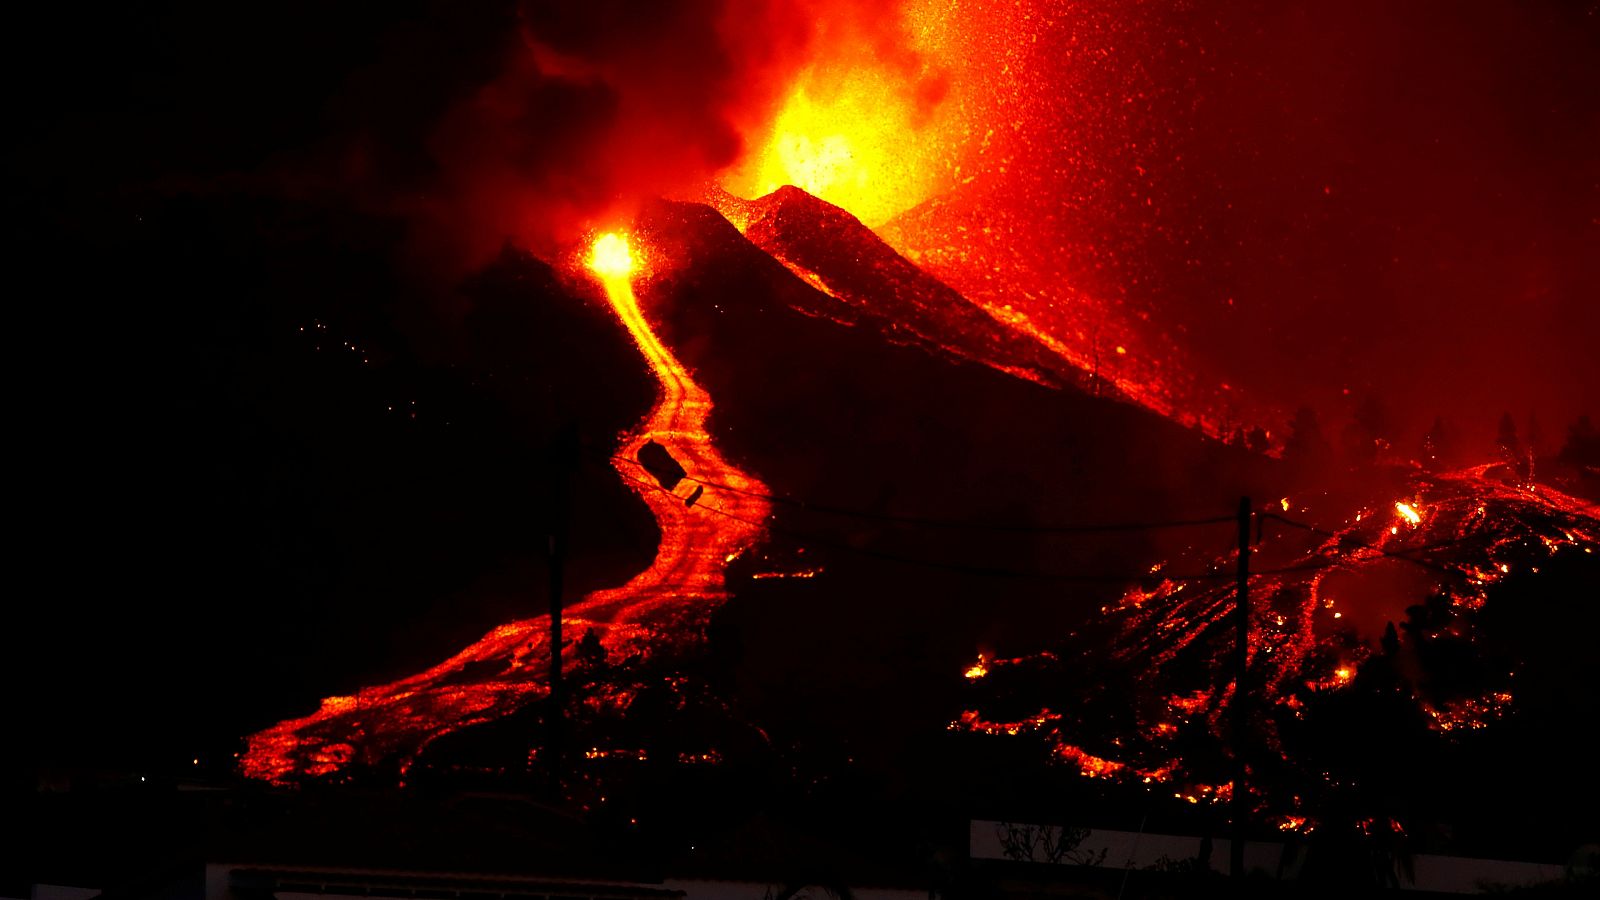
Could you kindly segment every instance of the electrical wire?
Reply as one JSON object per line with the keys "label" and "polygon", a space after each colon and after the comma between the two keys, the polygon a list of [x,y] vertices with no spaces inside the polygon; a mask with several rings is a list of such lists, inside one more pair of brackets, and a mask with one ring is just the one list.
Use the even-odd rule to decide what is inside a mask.
{"label": "electrical wire", "polygon": [[[732,513],[703,500],[694,505],[708,512],[805,543],[843,551],[878,560],[931,569],[988,577],[1072,583],[1129,584],[1156,577],[1162,581],[1199,583],[1229,581],[1238,577],[1232,570],[1204,573],[1156,576],[1147,572],[1115,574],[1073,574],[1032,571],[912,557],[858,546],[824,536],[804,533]],[[1308,572],[1337,568],[1345,560],[1326,559],[1250,572],[1251,577]],[[660,491],[681,501],[681,497],[658,483],[625,473],[618,474],[648,489]],[[1416,548],[1414,553],[1460,542],[1453,541]],[[1384,555],[1423,565],[1427,564],[1369,547]],[[1236,518],[1231,516],[1221,520],[1231,522]]]}
{"label": "electrical wire", "polygon": [[1421,552],[1462,543],[1468,539],[1462,538],[1408,549],[1398,552],[1393,552],[1367,542],[1355,540],[1350,534],[1330,531],[1271,512],[1259,512],[1260,516],[1331,539],[1353,542],[1365,549],[1387,558],[1392,558],[1444,574],[1459,576],[1459,572],[1422,560],[1414,559],[1403,554]]}
{"label": "electrical wire", "polygon": [[[1038,525],[1011,523],[986,523],[897,515],[814,503],[795,497],[753,491],[685,474],[683,478],[705,487],[712,488],[818,513],[946,530],[986,531],[1000,533],[1024,533],[1057,534],[1126,532],[1212,525],[1236,521],[1233,515],[1204,518],[1135,522]],[[642,466],[638,461],[619,456],[610,456],[611,460]]]}

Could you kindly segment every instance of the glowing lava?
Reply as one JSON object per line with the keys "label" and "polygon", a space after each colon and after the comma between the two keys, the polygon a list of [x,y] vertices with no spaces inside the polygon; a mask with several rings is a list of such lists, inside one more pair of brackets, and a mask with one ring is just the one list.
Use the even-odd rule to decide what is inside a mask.
{"label": "glowing lava", "polygon": [[878,224],[915,204],[931,190],[928,168],[916,158],[924,152],[922,142],[904,138],[916,130],[914,105],[889,82],[869,72],[853,70],[825,88],[816,84],[830,79],[809,71],[775,120],[764,150],[728,181],[737,193],[751,197],[763,195],[790,184],[851,211],[867,224]]}
{"label": "glowing lava", "polygon": [[603,278],[609,293],[612,289],[611,281],[621,281],[623,289],[627,287],[627,278],[633,273],[635,266],[631,248],[626,237],[615,233],[606,233],[597,238],[592,247],[588,262],[591,269]]}
{"label": "glowing lava", "polygon": [[[717,601],[727,598],[723,578],[726,562],[757,540],[770,505],[758,496],[767,492],[765,485],[720,457],[705,427],[713,406],[710,395],[694,381],[680,361],[659,341],[642,312],[628,276],[641,264],[626,238],[609,232],[596,239],[588,262],[602,280],[610,304],[644,356],[661,386],[657,402],[644,424],[624,438],[614,465],[655,514],[663,536],[654,564],[623,587],[596,592],[572,609],[585,616],[614,615],[631,622],[650,610],[684,608],[686,600]],[[638,460],[640,448],[653,441],[662,445],[688,473],[679,495],[659,486]]]}
{"label": "glowing lava", "polygon": [[[654,334],[630,283],[642,263],[624,235],[608,233],[595,240],[586,263],[601,280],[607,297],[659,382],[657,401],[643,423],[622,437],[615,467],[655,514],[663,537],[652,565],[620,587],[598,591],[568,607],[562,622],[574,637],[593,629],[612,657],[648,653],[665,642],[697,639],[704,615],[726,598],[724,565],[760,538],[768,511],[763,484],[725,461],[714,448],[705,427],[713,401]],[[347,696],[327,697],[317,711],[250,736],[239,767],[246,776],[277,782],[337,775],[355,766],[397,762],[402,773],[434,739],[463,727],[504,717],[547,695],[549,617],[542,616],[501,625],[451,658],[419,674]],[[665,448],[688,473],[677,493],[657,484],[638,460],[640,449],[653,442]]]}
{"label": "glowing lava", "polygon": [[1395,508],[1397,513],[1413,526],[1419,525],[1422,520],[1420,513],[1413,505],[1403,502],[1395,502]]}

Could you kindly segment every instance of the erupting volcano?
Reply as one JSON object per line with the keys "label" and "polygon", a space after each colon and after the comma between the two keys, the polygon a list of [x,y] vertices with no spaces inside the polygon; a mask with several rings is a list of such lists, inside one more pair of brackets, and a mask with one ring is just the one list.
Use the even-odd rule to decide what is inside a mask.
{"label": "erupting volcano", "polygon": [[[1600,542],[1592,426],[1578,418],[1558,455],[1536,421],[1571,421],[1596,395],[1573,320],[1588,314],[1593,257],[1572,249],[1590,214],[1571,201],[1570,175],[1502,129],[1480,134],[1480,102],[1456,93],[1391,109],[1385,70],[1425,91],[1445,91],[1466,53],[1423,51],[1411,13],[1391,13],[1407,41],[1362,44],[1363,64],[1350,66],[1322,31],[1362,38],[1362,15],[1257,10],[1214,18],[1189,9],[910,0],[882,5],[827,4],[817,17],[788,2],[660,8],[635,20],[529,4],[507,66],[449,103],[431,140],[442,189],[413,213],[448,251],[468,258],[485,234],[553,272],[527,302],[605,311],[620,329],[573,351],[598,357],[611,337],[642,361],[656,392],[647,415],[599,455],[660,529],[649,566],[566,607],[558,624],[615,663],[701,648],[714,619],[799,634],[828,603],[863,608],[860,627],[924,642],[882,678],[901,694],[925,689],[934,667],[960,678],[957,706],[924,716],[947,738],[1039,741],[1038,760],[1196,804],[1228,798],[1233,760],[1249,765],[1253,811],[1305,831],[1358,779],[1318,747],[1358,710],[1384,709],[1390,730],[1423,742],[1516,726],[1535,664],[1511,599],[1588,584]],[[439,738],[534,711],[549,694],[549,617],[511,621],[422,673],[322,701],[320,709],[253,734],[239,764],[246,776],[284,783],[431,760]],[[1232,584],[1228,503],[1267,494],[1250,577],[1248,745],[1229,733]],[[566,410],[613,410],[623,401],[605,384],[528,385],[486,366],[473,389],[556,394]],[[538,358],[565,336],[532,327],[525,353]],[[604,695],[609,714],[627,715],[633,689],[617,683]],[[1481,102],[1510,117],[1532,114],[1507,91]],[[1504,46],[1494,64],[1518,72],[1529,50]],[[1570,98],[1553,86],[1537,99],[1558,112]],[[1361,820],[1404,819],[1360,800]],[[1478,53],[1475,32],[1437,37]],[[1360,117],[1362,103],[1387,112],[1380,129]],[[1527,241],[1499,233],[1507,221],[1526,224]],[[384,165],[352,150],[352,172]],[[1325,100],[1330,69],[1347,99]],[[1551,133],[1582,128],[1552,112]],[[627,518],[590,496],[596,517]],[[607,438],[643,407],[607,422]]]}
{"label": "erupting volcano", "polygon": [[[690,900],[748,877],[787,897],[873,888],[947,898],[1112,890],[1075,834],[1139,833],[1117,879],[1130,896],[1210,895],[1207,835],[1362,876],[1408,853],[1523,861],[1546,872],[1596,841],[1592,722],[1600,718],[1600,90],[1600,12],[1570,0],[1214,0],[487,0],[469,3],[122,4],[90,16],[70,4],[27,4],[14,31],[13,248],[24,564],[33,566],[12,659],[23,766],[2,773],[52,854],[15,883],[159,894],[148,873],[241,860],[316,889],[447,891],[666,897],[685,878]],[[1129,876],[1184,835],[1195,851]]]}

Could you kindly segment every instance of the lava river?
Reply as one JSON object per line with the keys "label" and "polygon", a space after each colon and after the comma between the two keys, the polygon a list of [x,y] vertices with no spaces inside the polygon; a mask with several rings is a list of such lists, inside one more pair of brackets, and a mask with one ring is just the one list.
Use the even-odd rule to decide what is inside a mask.
{"label": "lava river", "polygon": [[[597,591],[567,607],[562,619],[565,633],[576,636],[593,629],[611,656],[646,653],[662,639],[695,630],[697,619],[726,598],[725,565],[760,538],[768,511],[764,484],[725,461],[715,448],[705,427],[713,405],[709,395],[654,333],[631,286],[641,266],[625,236],[607,233],[596,240],[586,264],[603,284],[607,298],[659,382],[656,401],[644,422],[623,436],[612,464],[652,511],[661,529],[661,542],[652,565],[620,587]],[[329,696],[312,715],[285,721],[249,737],[240,765],[244,775],[279,783],[303,776],[330,777],[356,766],[395,760],[403,771],[430,742],[454,730],[503,717],[548,695],[548,615],[502,624],[454,656],[425,671],[388,684],[361,689],[355,696]],[[638,462],[640,450],[652,442],[661,445],[688,473],[671,491],[660,483]]]}

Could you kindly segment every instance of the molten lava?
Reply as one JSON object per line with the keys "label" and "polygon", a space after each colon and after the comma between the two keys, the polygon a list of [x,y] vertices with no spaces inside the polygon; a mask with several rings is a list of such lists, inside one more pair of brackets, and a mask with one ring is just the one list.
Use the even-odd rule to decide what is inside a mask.
{"label": "molten lava", "polygon": [[791,94],[773,124],[766,148],[728,183],[738,193],[751,197],[763,195],[790,184],[851,211],[867,224],[879,224],[924,198],[930,188],[926,167],[915,158],[924,151],[921,141],[906,139],[906,133],[916,133],[914,105],[890,83],[872,73],[853,71],[841,76],[841,83],[822,89],[810,85],[821,78],[811,72]]}
{"label": "molten lava", "polygon": [[1422,520],[1420,513],[1414,506],[1405,502],[1396,502],[1395,507],[1400,516],[1402,517],[1413,526],[1419,525]]}
{"label": "molten lava", "polygon": [[[597,238],[588,262],[601,279],[611,306],[648,362],[661,387],[657,402],[646,422],[624,439],[613,465],[655,513],[663,535],[654,564],[623,587],[597,592],[571,609],[583,615],[615,615],[631,621],[654,609],[683,609],[686,600],[719,602],[726,598],[723,575],[727,561],[756,541],[769,511],[765,485],[720,457],[705,427],[713,406],[710,395],[694,381],[680,361],[660,342],[643,313],[628,277],[639,263],[625,237],[608,233]],[[638,461],[640,448],[653,441],[663,446],[689,472],[681,496],[658,486],[651,475]],[[701,496],[687,504],[696,490]]]}
{"label": "molten lava", "polygon": [[768,121],[745,135],[752,152],[722,176],[723,187],[737,195],[754,199],[789,184],[849,211],[873,227],[957,184],[960,159],[971,150],[972,118],[952,88],[972,82],[958,76],[968,57],[965,49],[968,37],[948,3],[914,0],[884,15],[874,10],[872,22],[851,9],[837,11],[817,21],[811,60],[794,77]]}
{"label": "molten lava", "polygon": [[[609,302],[660,383],[656,403],[642,424],[623,436],[613,465],[656,516],[663,537],[652,565],[620,587],[597,591],[569,607],[562,619],[569,635],[594,630],[611,657],[645,654],[663,645],[696,638],[702,617],[726,598],[724,566],[761,537],[768,510],[765,485],[721,458],[705,428],[713,401],[654,333],[634,293],[631,280],[644,265],[625,235],[606,233],[593,242],[586,264],[600,278]],[[335,775],[355,766],[397,761],[403,772],[434,739],[464,727],[504,717],[547,695],[549,619],[542,616],[504,624],[447,660],[419,674],[347,696],[326,698],[318,711],[252,735],[239,765],[246,776],[277,782]],[[653,442],[663,447],[688,472],[679,494],[658,485],[639,460],[640,449]]]}
{"label": "molten lava", "polygon": [[608,293],[613,290],[612,282],[620,282],[626,288],[626,279],[633,273],[635,265],[629,242],[625,236],[614,233],[606,233],[599,237],[592,246],[588,262],[591,269],[603,279],[607,286]]}

